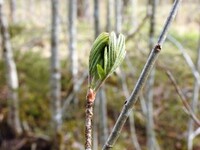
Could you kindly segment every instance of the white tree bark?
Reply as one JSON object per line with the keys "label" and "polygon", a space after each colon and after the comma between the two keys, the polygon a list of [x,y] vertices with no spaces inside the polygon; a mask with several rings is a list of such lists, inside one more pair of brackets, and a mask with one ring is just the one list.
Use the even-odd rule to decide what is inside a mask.
{"label": "white tree bark", "polygon": [[6,66],[5,65],[6,71],[6,75],[7,83],[9,90],[8,105],[9,109],[8,118],[8,124],[14,129],[15,133],[19,135],[20,134],[22,133],[19,116],[18,99],[18,77],[16,67],[16,65],[13,58],[13,54],[11,45],[10,41],[10,37],[9,35],[7,22],[5,17],[2,11],[2,5],[3,1],[1,0],[0,3],[0,24],[2,39],[3,55]]}
{"label": "white tree bark", "polygon": [[[197,79],[195,77],[195,80],[193,92],[193,98],[191,103],[191,107],[194,113],[198,112],[197,111],[197,106],[198,102],[199,94],[200,87]],[[192,133],[193,135],[194,129],[194,123],[193,119],[191,119],[189,120],[188,129],[188,137],[187,142],[188,150],[192,150],[193,148],[193,138],[191,138]],[[197,54],[198,52],[196,65],[196,69],[200,74],[200,31],[199,33],[199,38],[198,49]]]}
{"label": "white tree bark", "polygon": [[[76,40],[76,33],[77,15],[77,0],[69,0],[68,9],[69,9],[68,18],[69,19],[68,22],[69,38],[69,53],[70,67],[70,71],[72,76],[73,84],[73,92],[76,92],[77,87],[76,84],[78,72],[78,59],[76,47],[77,43]],[[76,100],[76,97],[75,98]]]}
{"label": "white tree bark", "polygon": [[52,10],[52,17],[51,36],[51,99],[52,111],[51,109],[52,117],[52,121],[53,127],[55,132],[59,132],[61,128],[62,122],[62,118],[61,103],[60,94],[61,88],[60,81],[61,77],[60,70],[59,49],[58,51],[59,39],[59,1],[57,0],[51,0]]}

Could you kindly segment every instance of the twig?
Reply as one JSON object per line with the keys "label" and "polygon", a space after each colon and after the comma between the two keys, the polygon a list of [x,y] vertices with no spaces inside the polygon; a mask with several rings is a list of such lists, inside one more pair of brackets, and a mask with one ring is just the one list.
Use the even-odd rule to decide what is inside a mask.
{"label": "twig", "polygon": [[75,91],[71,93],[70,94],[66,99],[64,102],[62,109],[62,113],[64,116],[65,112],[69,106],[69,105],[77,93],[80,89],[82,85],[87,78],[88,74],[88,71],[87,71],[85,72],[84,72],[81,79],[79,79],[79,81],[77,83],[76,87],[76,91]]}
{"label": "twig", "polygon": [[128,41],[137,35],[138,32],[139,34],[139,32],[145,24],[149,16],[147,13],[146,16],[142,19],[141,23],[137,26],[138,27],[126,35],[126,43]]}
{"label": "twig", "polygon": [[182,54],[185,59],[186,62],[190,68],[194,76],[198,82],[199,86],[200,84],[200,75],[195,66],[191,58],[185,51],[183,47],[180,42],[179,42],[174,38],[172,36],[168,35],[167,38],[170,42],[171,42],[180,50]]}
{"label": "twig", "polygon": [[177,12],[179,6],[182,0],[175,0],[174,4],[170,13],[167,19],[159,38],[157,43],[153,49],[152,50],[145,65],[139,78],[133,91],[131,95],[128,99],[126,103],[124,105],[119,117],[118,118],[112,131],[103,148],[103,150],[107,150],[112,148],[118,138],[123,126],[125,123],[133,106],[136,102],[140,93],[141,89],[142,89],[147,78],[150,72],[153,67],[156,60],[161,50],[161,47],[166,39],[167,33],[171,24],[174,19]]}
{"label": "twig", "polygon": [[192,118],[199,127],[200,125],[200,121],[195,115],[189,104],[188,105],[187,100],[185,96],[176,82],[176,81],[172,74],[169,70],[166,70],[166,73],[174,86],[176,90],[176,91],[178,94],[184,106],[188,112],[188,113]]}
{"label": "twig", "polygon": [[91,89],[89,89],[87,93],[86,100],[86,114],[85,129],[85,149],[87,150],[91,150],[92,144],[92,122],[93,110],[93,106],[96,95],[96,93]]}
{"label": "twig", "polygon": [[[135,129],[134,117],[134,113],[133,109],[130,113],[129,120],[130,129],[132,141],[133,144],[135,149],[137,150],[141,150],[141,148],[138,141]],[[123,92],[125,97],[128,98],[129,94],[130,96],[128,89],[127,83],[126,82],[126,78],[125,74],[124,74],[122,69],[120,70],[119,68],[119,71],[118,76],[120,77],[122,85]]]}

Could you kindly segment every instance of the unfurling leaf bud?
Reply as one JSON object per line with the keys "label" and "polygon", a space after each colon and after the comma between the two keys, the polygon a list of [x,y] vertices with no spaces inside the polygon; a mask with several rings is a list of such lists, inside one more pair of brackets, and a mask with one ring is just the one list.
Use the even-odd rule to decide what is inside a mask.
{"label": "unfurling leaf bud", "polygon": [[117,39],[115,32],[108,33],[104,32],[100,34],[94,42],[94,43],[90,52],[89,61],[89,86],[96,91],[97,91],[100,85],[106,80],[109,75],[113,73],[122,62],[124,58],[126,53],[125,48],[125,37],[121,34],[120,34]]}

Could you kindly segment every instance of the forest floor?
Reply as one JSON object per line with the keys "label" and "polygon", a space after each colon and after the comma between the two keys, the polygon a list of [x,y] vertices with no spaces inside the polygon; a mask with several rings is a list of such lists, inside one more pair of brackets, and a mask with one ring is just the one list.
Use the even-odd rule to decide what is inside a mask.
{"label": "forest floor", "polygon": [[[50,14],[38,1],[37,5],[38,11],[32,10],[32,13],[26,13],[24,4],[18,13],[20,21],[14,25],[10,25],[11,40],[16,64],[19,77],[19,84],[20,116],[23,126],[25,132],[22,136],[16,137],[12,134],[12,130],[6,125],[8,88],[6,85],[5,70],[3,61],[0,56],[0,122],[0,139],[2,146],[2,150],[12,146],[20,150],[26,150],[37,148],[37,150],[49,150],[52,145],[51,137],[50,114],[50,89],[49,85],[50,77],[50,18]],[[186,141],[187,129],[189,117],[183,108],[183,106],[174,88],[163,70],[159,68],[159,65],[165,65],[173,74],[189,102],[191,101],[192,97],[194,78],[181,53],[169,40],[167,40],[156,64],[156,74],[154,90],[154,117],[156,137],[161,148],[167,150],[171,150],[175,149],[179,150],[186,149]],[[194,62],[197,57],[197,53],[199,33],[199,18],[200,14],[196,5],[185,3],[181,8],[175,21],[169,33],[181,43]],[[65,109],[64,119],[61,137],[66,149],[83,149],[84,137],[84,132],[85,98],[87,87],[87,81],[86,79],[77,95],[79,101],[77,105],[72,104]],[[134,38],[127,42],[127,54],[132,67],[131,71],[125,60],[122,65],[129,91],[131,92],[141,71],[149,52],[148,45],[148,32],[149,26],[147,22],[138,34]],[[79,80],[87,70],[88,62],[87,58],[94,38],[92,19],[88,21],[89,20],[79,19],[77,29],[77,47],[79,63]],[[108,120],[108,129],[111,130],[115,122],[124,103],[125,97],[121,87],[120,80],[117,75],[113,75],[106,82],[105,88],[107,100]],[[69,74],[68,43],[66,13],[60,17],[61,23],[60,45],[59,45],[61,60],[61,71],[62,77],[61,81],[62,87],[62,100],[63,104],[72,91],[72,82]],[[140,102],[138,102],[134,109],[136,131],[139,142],[144,150],[146,143],[145,118],[141,108]],[[130,128],[128,123],[126,123],[116,145],[116,150],[132,150],[133,146],[130,136]],[[170,5],[163,5],[158,8],[156,30],[157,38],[163,25],[165,19],[170,9]],[[123,33],[128,33],[131,29],[128,21],[129,16],[125,14]],[[145,15],[144,7],[138,10],[138,22],[140,22]],[[200,150],[200,136],[194,140],[194,150]],[[105,24],[104,19],[101,23],[103,32]],[[61,12],[65,12],[65,6],[62,6]],[[196,116],[200,117],[200,111],[199,109]],[[45,2],[49,9],[49,4]],[[144,88],[143,93],[146,93]]]}

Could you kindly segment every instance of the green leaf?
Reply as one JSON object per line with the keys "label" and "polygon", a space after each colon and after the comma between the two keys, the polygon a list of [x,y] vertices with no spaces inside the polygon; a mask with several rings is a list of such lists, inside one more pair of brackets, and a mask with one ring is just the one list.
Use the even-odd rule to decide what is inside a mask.
{"label": "green leaf", "polygon": [[97,69],[100,80],[101,79],[105,78],[105,73],[101,65],[97,64]]}

